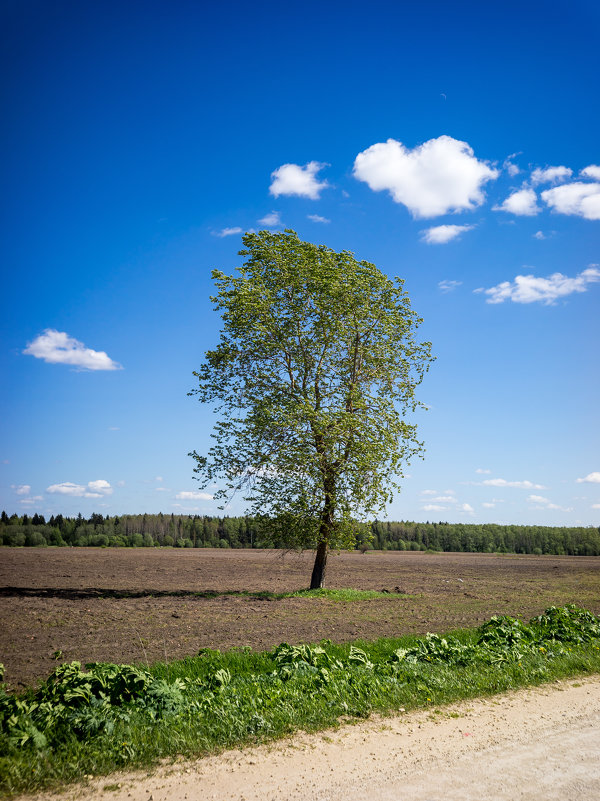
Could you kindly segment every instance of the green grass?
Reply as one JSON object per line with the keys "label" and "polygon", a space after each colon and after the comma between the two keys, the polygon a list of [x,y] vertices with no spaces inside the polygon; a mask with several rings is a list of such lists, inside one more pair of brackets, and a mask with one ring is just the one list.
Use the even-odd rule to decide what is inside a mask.
{"label": "green grass", "polygon": [[391,597],[403,597],[407,598],[412,596],[402,593],[349,589],[328,589],[323,588],[311,590],[306,589],[280,595],[276,597],[324,598],[336,601],[358,601],[374,599],[388,599]]}
{"label": "green grass", "polygon": [[117,769],[150,766],[165,757],[204,755],[228,747],[276,739],[302,729],[312,731],[336,725],[340,719],[367,717],[371,712],[392,713],[397,709],[435,708],[457,700],[483,696],[572,676],[600,673],[600,619],[567,606],[535,619],[527,626],[509,618],[495,618],[480,629],[459,630],[443,638],[432,635],[338,645],[325,641],[316,647],[283,645],[269,652],[255,652],[248,648],[222,652],[205,649],[196,657],[175,662],[154,664],[151,668],[100,665],[83,672],[76,663],[62,666],[46,683],[19,696],[0,695],[0,791],[6,795],[57,787],[90,776],[108,775]]}

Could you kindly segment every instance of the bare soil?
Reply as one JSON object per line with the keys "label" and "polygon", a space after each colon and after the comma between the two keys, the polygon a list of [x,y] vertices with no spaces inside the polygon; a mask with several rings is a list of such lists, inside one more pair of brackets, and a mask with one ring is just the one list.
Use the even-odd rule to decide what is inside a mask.
{"label": "bare soil", "polygon": [[63,660],[127,662],[140,663],[191,656],[204,647],[228,649],[247,645],[262,650],[283,642],[314,642],[326,638],[339,642],[435,631],[478,625],[497,613],[528,618],[551,605],[574,603],[600,614],[600,557],[575,557],[479,554],[429,554],[418,552],[353,552],[330,556],[326,587],[389,591],[389,598],[345,602],[312,598],[261,599],[250,595],[219,595],[199,598],[194,592],[290,592],[308,586],[313,554],[286,554],[270,550],[180,549],[0,548],[0,601],[2,613],[0,632],[0,661],[5,664],[7,686],[16,688],[46,677],[55,666],[54,655]]}

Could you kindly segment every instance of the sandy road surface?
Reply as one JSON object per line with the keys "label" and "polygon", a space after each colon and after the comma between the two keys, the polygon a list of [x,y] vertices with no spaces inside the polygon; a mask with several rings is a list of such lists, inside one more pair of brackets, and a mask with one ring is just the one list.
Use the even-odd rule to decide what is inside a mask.
{"label": "sandy road surface", "polygon": [[397,717],[374,719],[316,735],[300,735],[278,743],[162,767],[152,774],[130,774],[92,780],[63,794],[62,799],[85,799],[91,801],[302,801],[506,801],[560,801],[600,799],[600,676],[554,683],[544,687]]}

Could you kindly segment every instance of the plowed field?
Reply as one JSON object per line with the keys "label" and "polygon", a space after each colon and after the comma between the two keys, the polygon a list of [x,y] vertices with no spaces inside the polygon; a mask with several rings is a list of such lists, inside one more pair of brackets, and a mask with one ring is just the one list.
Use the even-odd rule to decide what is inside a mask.
{"label": "plowed field", "polygon": [[[260,650],[282,642],[312,642],[327,638],[340,642],[477,625],[498,612],[528,618],[549,606],[573,602],[600,615],[600,557],[523,556],[486,554],[429,554],[418,552],[354,552],[331,556],[326,581],[327,587],[390,591],[389,597],[348,602],[302,597],[267,599],[238,593],[283,593],[305,588],[309,582],[313,556],[256,550],[162,549],[46,549],[0,548],[0,661],[6,665],[6,682],[12,689],[47,676],[55,665],[54,656],[65,660],[127,662],[149,662],[195,655],[201,647],[227,649],[247,645]],[[204,597],[193,593],[235,593]]]}

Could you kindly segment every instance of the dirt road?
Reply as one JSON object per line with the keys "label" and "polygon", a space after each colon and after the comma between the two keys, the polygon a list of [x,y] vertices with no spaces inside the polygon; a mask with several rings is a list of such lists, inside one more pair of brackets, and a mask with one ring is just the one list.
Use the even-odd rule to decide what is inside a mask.
{"label": "dirt road", "polygon": [[555,683],[544,687],[391,718],[378,718],[315,735],[301,735],[275,744],[162,767],[151,775],[131,774],[92,780],[65,793],[61,800],[111,801],[350,801],[560,801],[600,799],[600,676]]}

